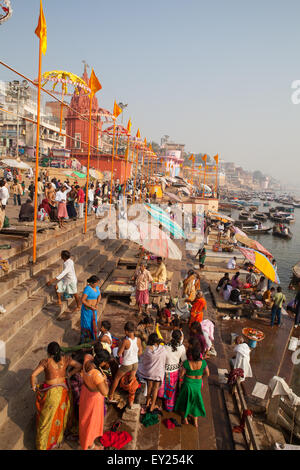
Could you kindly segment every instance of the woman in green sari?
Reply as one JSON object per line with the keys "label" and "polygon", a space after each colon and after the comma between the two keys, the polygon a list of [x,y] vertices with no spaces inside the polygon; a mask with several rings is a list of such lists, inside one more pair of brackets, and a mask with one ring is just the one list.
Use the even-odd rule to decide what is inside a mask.
{"label": "woman in green sari", "polygon": [[182,369],[179,381],[180,392],[175,405],[175,411],[179,411],[183,412],[184,419],[184,423],[188,425],[188,417],[189,415],[193,417],[195,427],[198,427],[198,417],[201,416],[205,417],[206,413],[202,397],[201,391],[203,383],[203,376],[209,376],[209,369],[205,360],[202,360],[201,350],[197,344],[189,353],[188,357],[191,357],[191,360],[187,360],[183,362],[183,369]]}

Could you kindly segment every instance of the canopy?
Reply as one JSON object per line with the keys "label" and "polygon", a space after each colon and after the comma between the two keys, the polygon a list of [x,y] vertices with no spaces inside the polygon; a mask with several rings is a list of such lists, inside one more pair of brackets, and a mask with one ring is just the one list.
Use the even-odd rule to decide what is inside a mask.
{"label": "canopy", "polygon": [[244,248],[237,246],[239,250],[244,256],[246,258],[265,276],[273,282],[280,285],[280,280],[274,267],[269,260],[265,255],[255,250],[248,248]]}
{"label": "canopy", "polygon": [[167,212],[166,212],[157,205],[149,204],[150,205],[146,204],[144,206],[150,215],[156,220],[160,222],[163,226],[169,230],[169,232],[177,238],[186,238],[184,232],[178,223],[177,223],[170,218]]}
{"label": "canopy", "polygon": [[200,183],[202,184],[199,185],[200,191],[203,191],[203,187],[204,188],[204,192],[207,193],[212,193],[212,191],[210,187],[208,185]]}
{"label": "canopy", "polygon": [[0,162],[7,166],[20,169],[26,170],[31,168],[30,165],[27,164],[23,162],[13,159],[2,159]]}
{"label": "canopy", "polygon": [[258,242],[246,236],[240,235],[242,234],[237,233],[236,236],[237,241],[238,241],[243,244],[264,254],[269,258],[272,259],[273,257],[271,253],[266,249]]}
{"label": "canopy", "polygon": [[170,198],[178,202],[181,202],[182,204],[182,202],[181,198],[180,198],[174,194],[170,193],[165,191],[164,194],[166,195]]}
{"label": "canopy", "polygon": [[244,237],[247,237],[248,238],[247,234],[237,227],[235,226],[233,226],[232,229],[234,230],[235,234],[239,234]]}
{"label": "canopy", "polygon": [[119,232],[120,238],[128,239],[144,247],[144,249],[157,256],[175,260],[182,260],[182,254],[177,246],[166,233],[159,229],[156,225],[143,222],[139,222],[123,220],[119,220]]}
{"label": "canopy", "polygon": [[210,210],[209,215],[213,218],[219,220],[226,223],[229,222],[234,222],[234,219],[223,214],[216,212],[211,212]]}

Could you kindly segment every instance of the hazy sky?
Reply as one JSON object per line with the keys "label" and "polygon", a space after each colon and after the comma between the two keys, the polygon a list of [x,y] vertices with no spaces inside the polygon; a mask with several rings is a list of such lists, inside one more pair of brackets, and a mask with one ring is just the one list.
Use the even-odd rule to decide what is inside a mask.
{"label": "hazy sky", "polygon": [[[48,50],[43,62],[43,71],[64,69],[81,75],[83,58],[93,67],[103,87],[98,96],[100,106],[111,109],[115,99],[129,104],[124,119],[131,117],[135,129],[139,127],[143,137],[159,141],[162,135],[167,134],[175,141],[186,144],[186,149],[193,152],[218,153],[224,160],[233,161],[251,170],[259,169],[285,181],[298,182],[300,167],[300,141],[299,136],[300,106],[291,102],[291,83],[300,78],[300,0],[226,0],[150,0],[43,0],[48,30]],[[14,11],[12,17],[0,27],[1,60],[32,78],[37,76],[38,40],[34,34],[39,12],[39,0],[10,0]],[[14,78],[1,66],[0,79],[5,80]]]}

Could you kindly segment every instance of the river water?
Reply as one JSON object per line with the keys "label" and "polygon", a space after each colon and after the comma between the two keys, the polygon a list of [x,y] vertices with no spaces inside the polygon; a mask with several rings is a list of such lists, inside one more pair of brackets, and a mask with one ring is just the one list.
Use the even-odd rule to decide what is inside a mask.
{"label": "river water", "polygon": [[[293,299],[295,295],[295,291],[287,290],[292,276],[292,268],[300,259],[300,208],[295,208],[294,210],[295,222],[290,224],[289,227],[294,237],[290,240],[283,239],[273,236],[272,233],[268,234],[248,235],[250,237],[258,241],[273,255],[277,262],[279,279],[285,295],[289,301]],[[296,364],[294,368],[292,380],[290,385],[295,393],[300,397],[300,364]],[[258,211],[267,212],[271,206],[282,205],[277,203],[269,203],[272,205],[265,208],[262,203]],[[236,221],[239,216],[239,211],[235,210],[231,210],[231,215]],[[264,227],[271,227],[275,223],[269,220],[265,222],[262,222]]]}
{"label": "river water", "polygon": [[[292,299],[295,292],[287,290],[289,285],[292,273],[292,268],[300,259],[300,208],[295,208],[294,210],[295,222],[290,224],[289,228],[293,234],[293,238],[290,240],[283,239],[273,236],[271,232],[269,234],[247,235],[250,237],[258,241],[270,252],[277,261],[278,273],[282,288],[288,299]],[[239,215],[239,211],[235,210],[231,210],[231,218],[238,219]],[[270,220],[262,223],[264,227],[271,227],[275,223]],[[259,209],[260,212],[267,212],[270,207],[264,207],[261,205]],[[275,203],[271,203],[271,206],[276,206],[281,204]]]}

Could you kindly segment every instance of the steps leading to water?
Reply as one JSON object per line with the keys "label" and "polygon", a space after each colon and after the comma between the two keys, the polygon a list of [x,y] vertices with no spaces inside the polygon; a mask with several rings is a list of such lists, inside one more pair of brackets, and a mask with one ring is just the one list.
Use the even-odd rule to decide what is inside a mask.
{"label": "steps leading to water", "polygon": [[[0,367],[0,449],[9,449],[34,448],[34,436],[35,430],[34,421],[35,405],[34,395],[30,388],[29,380],[32,371],[41,359],[45,357],[47,344],[54,340],[66,345],[77,343],[79,339],[79,332],[72,329],[80,320],[80,313],[72,314],[71,320],[61,321],[56,320],[67,308],[71,301],[63,302],[62,308],[52,304],[56,294],[54,287],[47,287],[46,282],[57,275],[61,270],[62,266],[60,255],[61,249],[70,249],[74,261],[78,280],[78,292],[81,292],[86,283],[86,279],[92,274],[98,274],[103,284],[117,264],[119,252],[122,256],[125,244],[123,240],[108,240],[101,242],[95,237],[95,230],[98,220],[91,220],[87,234],[82,234],[79,226],[69,225],[63,233],[58,233],[54,243],[53,236],[50,241],[46,236],[39,240],[39,256],[36,264],[33,269],[25,264],[29,253],[21,253],[22,263],[15,278],[13,271],[0,279],[0,283],[7,288],[7,293],[0,297],[7,309],[6,313],[0,317],[0,338],[6,341],[7,364]],[[106,302],[102,301],[102,309]],[[49,256],[46,255],[48,249]]]}

